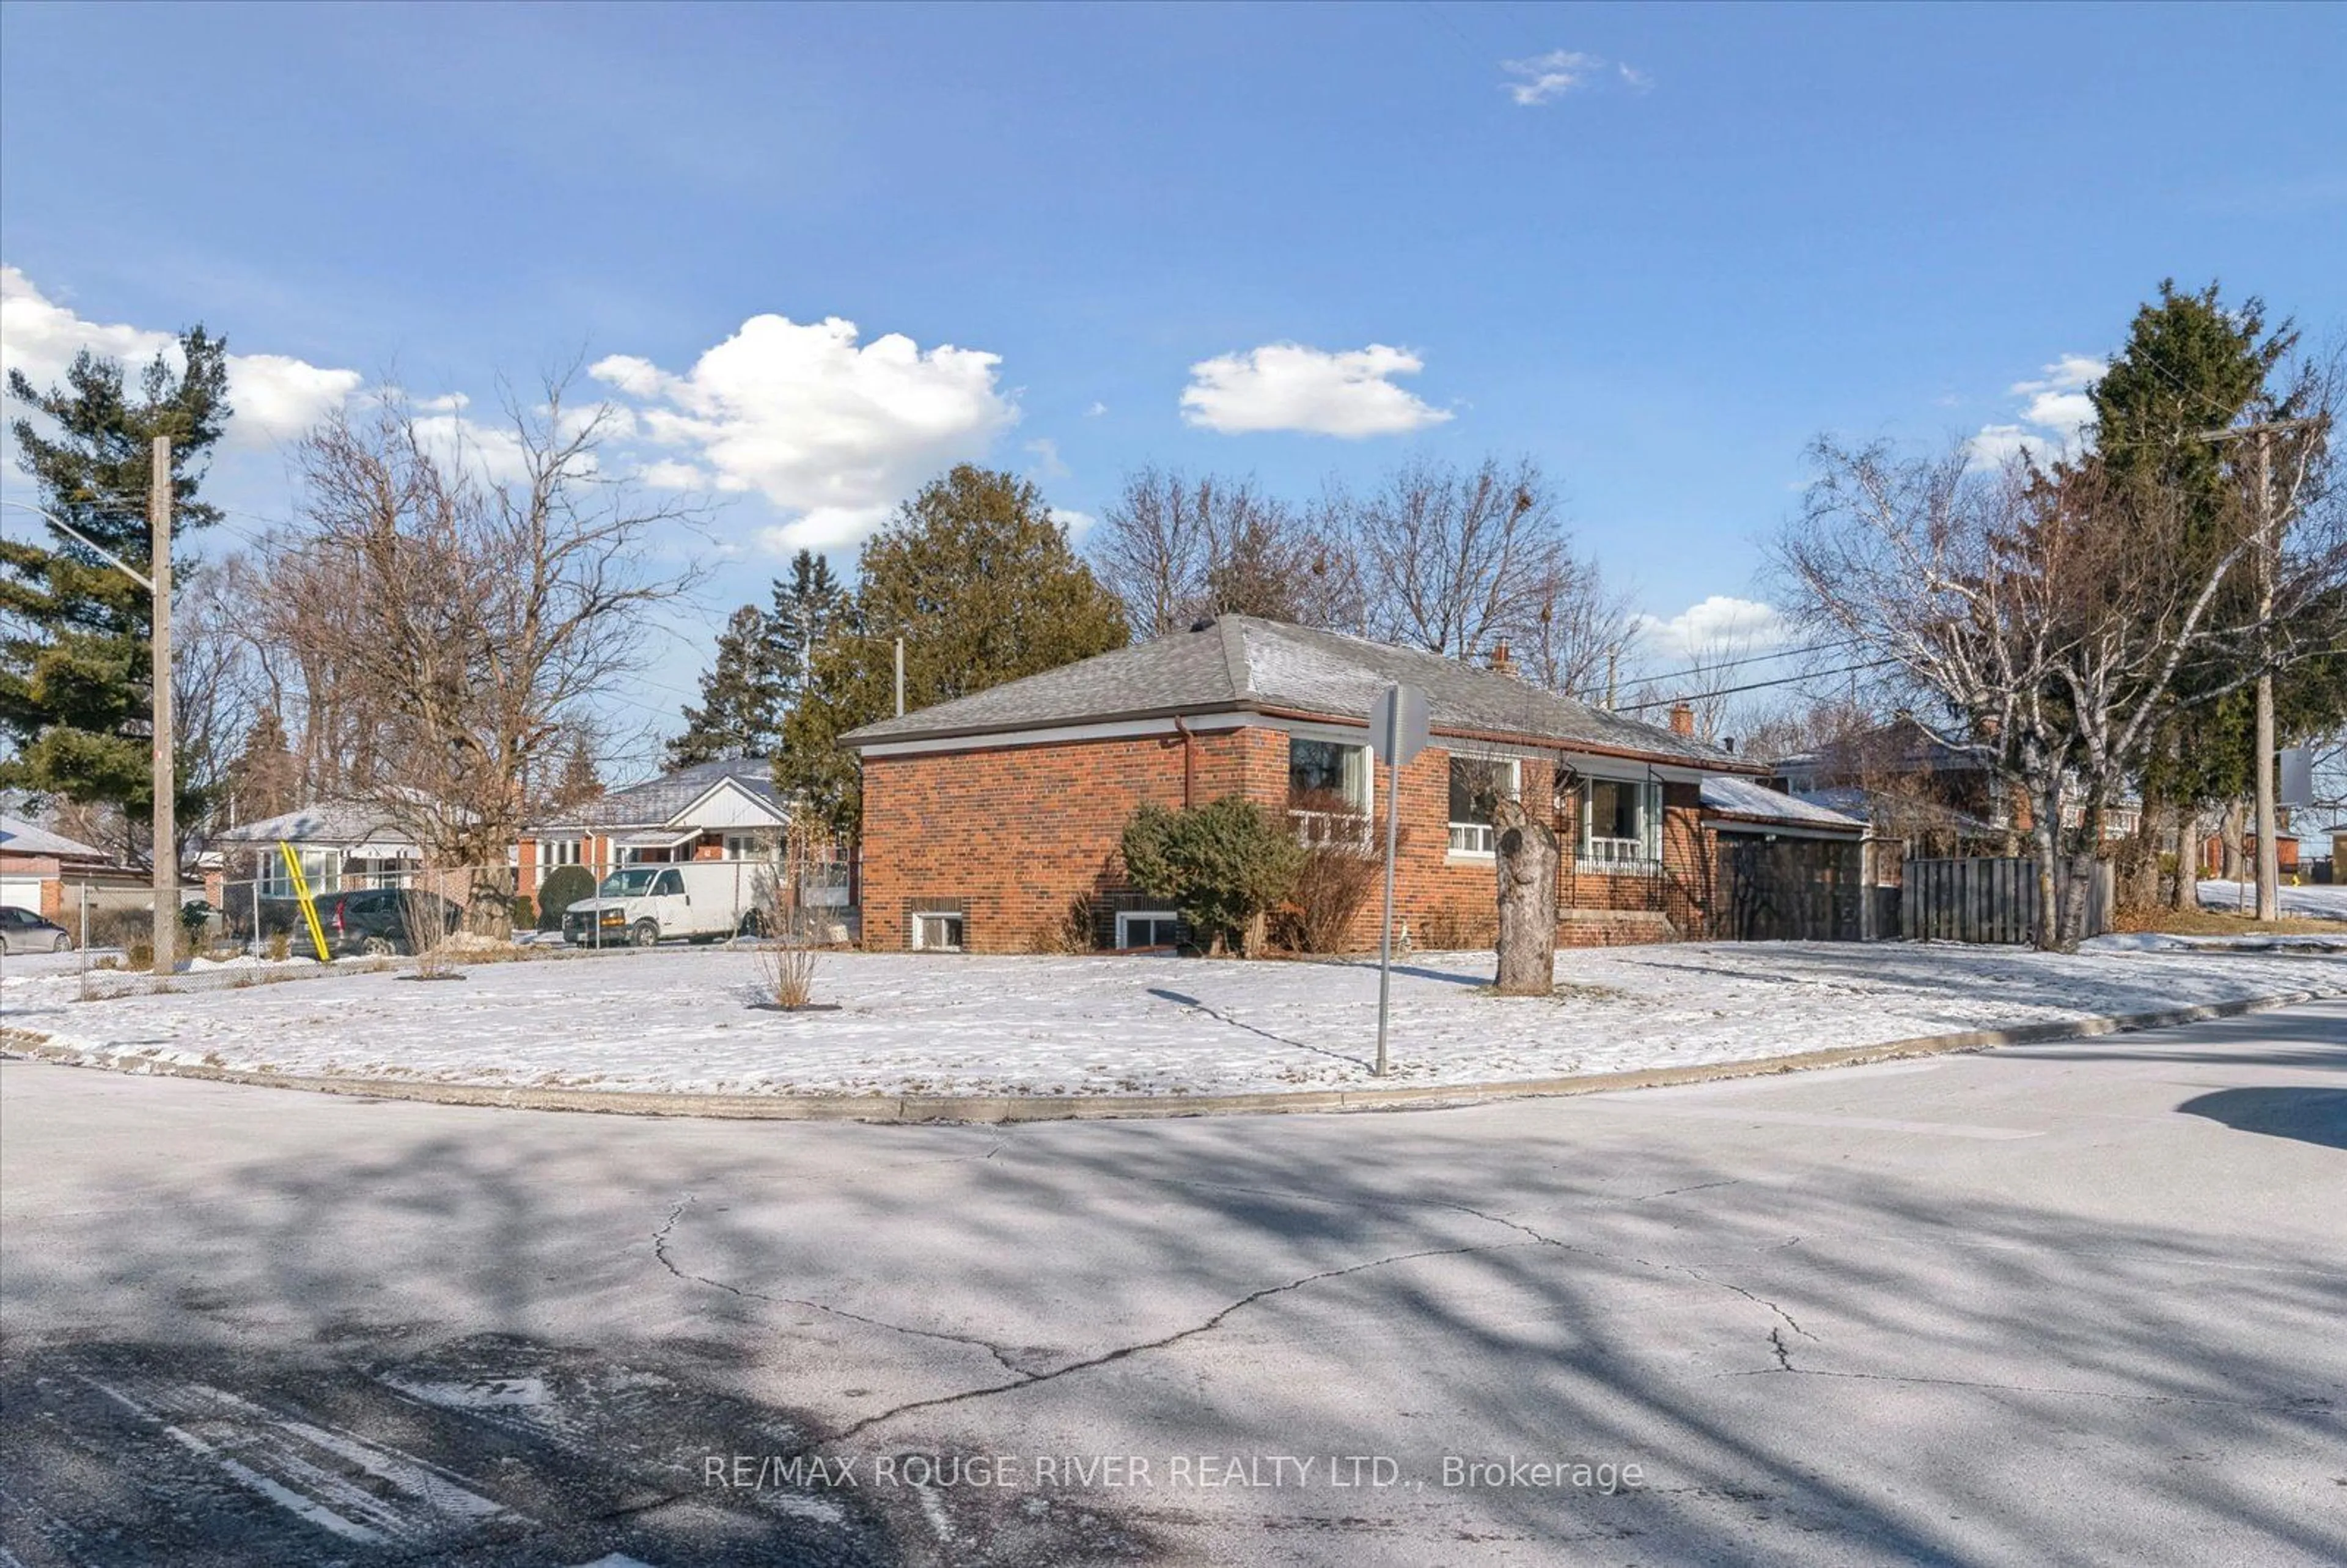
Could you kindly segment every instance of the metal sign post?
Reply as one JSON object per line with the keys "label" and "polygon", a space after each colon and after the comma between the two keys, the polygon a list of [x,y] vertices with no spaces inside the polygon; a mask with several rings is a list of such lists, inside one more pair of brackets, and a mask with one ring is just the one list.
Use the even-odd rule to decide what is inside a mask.
{"label": "metal sign post", "polygon": [[1387,764],[1387,815],[1383,883],[1383,915],[1380,938],[1380,966],[1375,1076],[1385,1076],[1388,1070],[1388,1037],[1395,875],[1399,817],[1399,769],[1421,751],[1428,738],[1428,700],[1423,689],[1396,684],[1381,693],[1368,714],[1375,755]]}

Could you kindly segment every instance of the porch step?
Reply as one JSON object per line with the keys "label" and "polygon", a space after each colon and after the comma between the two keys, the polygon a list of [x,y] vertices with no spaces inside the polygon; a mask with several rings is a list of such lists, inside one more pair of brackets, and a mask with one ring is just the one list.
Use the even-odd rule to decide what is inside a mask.
{"label": "porch step", "polygon": [[1682,935],[1666,916],[1658,911],[1624,911],[1568,908],[1558,911],[1558,939],[1562,946],[1611,946],[1676,942]]}

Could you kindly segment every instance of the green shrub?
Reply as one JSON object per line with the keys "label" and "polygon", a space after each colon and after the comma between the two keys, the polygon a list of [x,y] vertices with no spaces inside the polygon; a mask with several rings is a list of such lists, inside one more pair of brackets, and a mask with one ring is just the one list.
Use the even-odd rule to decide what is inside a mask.
{"label": "green shrub", "polygon": [[538,924],[540,929],[556,930],[560,928],[562,914],[572,903],[595,896],[596,881],[593,874],[584,866],[572,865],[555,867],[541,882],[538,897]]}
{"label": "green shrub", "polygon": [[1288,897],[1302,866],[1306,851],[1271,815],[1241,797],[1228,796],[1202,806],[1175,812],[1144,804],[1129,822],[1122,835],[1122,856],[1133,884],[1148,894],[1172,901],[1202,939],[1221,943],[1245,931],[1255,919]]}

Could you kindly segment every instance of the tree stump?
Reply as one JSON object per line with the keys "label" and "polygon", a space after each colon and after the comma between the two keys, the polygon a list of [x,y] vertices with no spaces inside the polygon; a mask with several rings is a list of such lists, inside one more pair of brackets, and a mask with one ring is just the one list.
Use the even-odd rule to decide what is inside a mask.
{"label": "tree stump", "polygon": [[1503,799],[1495,804],[1492,822],[1498,884],[1497,991],[1504,995],[1553,995],[1557,910],[1558,842],[1553,829],[1530,816],[1519,802]]}

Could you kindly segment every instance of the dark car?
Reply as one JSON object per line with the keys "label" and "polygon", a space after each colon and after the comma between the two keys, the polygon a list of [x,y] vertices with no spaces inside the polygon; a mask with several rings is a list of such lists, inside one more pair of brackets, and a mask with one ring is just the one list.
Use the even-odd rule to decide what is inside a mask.
{"label": "dark car", "polygon": [[[384,888],[320,894],[314,899],[320,926],[332,956],[384,956],[413,951],[409,925],[409,901],[421,900],[426,918],[436,905],[444,934],[454,934],[462,925],[463,907],[436,895]],[[266,899],[261,904],[261,917],[263,933],[285,932],[298,952],[309,945],[308,930],[297,899]]]}
{"label": "dark car", "polygon": [[13,906],[0,906],[0,953],[44,953],[70,951],[74,946],[73,938],[67,930],[30,911]]}

